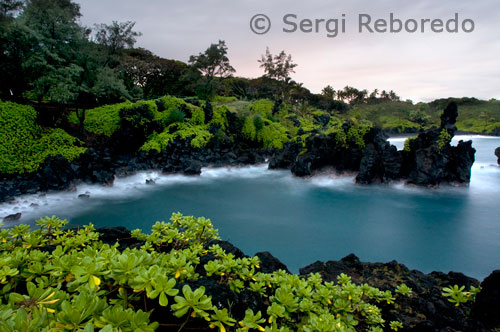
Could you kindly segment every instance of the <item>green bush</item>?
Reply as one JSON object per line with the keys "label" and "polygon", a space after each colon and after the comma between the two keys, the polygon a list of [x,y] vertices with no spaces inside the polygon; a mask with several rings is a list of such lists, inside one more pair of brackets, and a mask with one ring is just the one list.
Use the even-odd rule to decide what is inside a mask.
{"label": "green bush", "polygon": [[236,97],[232,96],[220,96],[216,95],[218,96],[213,97],[211,101],[214,103],[221,103],[219,104],[225,103],[229,103],[234,102],[239,100]]}
{"label": "green bush", "polygon": [[288,133],[285,127],[278,123],[268,121],[262,128],[262,129],[257,132],[257,137],[258,141],[262,142],[265,149],[269,147],[277,149],[283,149],[283,144],[289,141]]}
{"label": "green bush", "polygon": [[181,110],[177,109],[173,109],[168,115],[166,120],[166,124],[169,125],[174,123],[179,122],[179,123],[184,122],[185,118],[185,113]]}
{"label": "green bush", "polygon": [[102,106],[97,108],[87,110],[85,115],[84,126],[87,132],[100,135],[104,135],[109,137],[113,135],[120,127],[121,122],[120,115],[120,110],[125,107],[132,105],[131,101],[118,104]]}
{"label": "green bush", "polygon": [[437,144],[438,150],[441,150],[451,142],[452,138],[452,137],[448,132],[446,129],[442,129],[442,130],[439,137],[437,141]]}
{"label": "green bush", "polygon": [[244,119],[244,123],[242,129],[242,133],[244,137],[248,139],[253,141],[256,140],[257,134],[257,132],[255,126],[254,121],[251,117],[247,117]]}
{"label": "green bush", "polygon": [[196,126],[199,125],[203,125],[205,122],[205,115],[204,111],[200,108],[198,107],[196,107],[192,109],[191,110],[192,115],[190,120],[189,121],[191,124]]}
{"label": "green bush", "polygon": [[31,173],[38,170],[47,157],[60,155],[71,161],[79,157],[85,150],[85,148],[77,146],[78,140],[61,129],[48,129],[44,132],[41,127],[36,124],[36,111],[31,107],[8,102],[0,102],[0,143],[0,173],[11,174],[18,174]]}
{"label": "green bush", "polygon": [[209,124],[217,127],[221,129],[222,130],[226,130],[228,125],[227,112],[229,112],[229,110],[227,106],[223,105],[224,106],[217,106],[213,111],[213,115],[212,119]]}
{"label": "green bush", "polygon": [[262,99],[254,102],[250,105],[250,110],[251,114],[257,114],[262,116],[263,118],[268,119],[272,119],[272,111],[274,106],[274,102],[268,99]]}
{"label": "green bush", "polygon": [[208,130],[208,125],[198,126],[194,126],[188,123],[174,123],[166,128],[161,134],[153,133],[139,150],[147,152],[154,150],[158,152],[164,151],[170,142],[178,139],[183,140],[191,139],[190,145],[195,148],[204,148],[213,136]]}
{"label": "green bush", "polygon": [[417,138],[418,137],[409,137],[405,140],[404,145],[403,151],[408,152],[412,151],[411,150],[411,142]]}
{"label": "green bush", "polygon": [[[63,230],[68,222],[54,217],[37,220],[38,230],[31,231],[30,226],[20,225],[10,229],[0,229],[0,330],[8,332],[91,331],[154,332],[161,323],[181,332],[195,326],[201,329],[216,328],[222,331],[238,325],[237,331],[354,331],[361,326],[367,331],[380,332],[386,323],[377,304],[392,305],[395,299],[391,291],[381,291],[366,284],[356,286],[346,274],[339,275],[336,282],[324,282],[320,274],[310,274],[306,279],[281,271],[261,274],[259,257],[236,258],[218,245],[207,245],[213,239],[220,239],[209,219],[184,216],[175,212],[168,222],[157,222],[149,235],[139,230],[132,231],[132,237],[141,242],[142,246],[120,251],[118,245],[110,246],[102,243],[92,224],[73,230]],[[188,284],[207,277],[215,279],[219,284],[227,286],[233,293],[254,292],[260,296],[265,307],[260,311],[246,310],[244,317],[232,317],[231,303],[214,303],[204,287],[193,289]],[[162,310],[160,322],[151,322],[150,314],[152,310]],[[401,328],[401,323],[387,322],[388,327]],[[195,267],[203,267],[206,277],[200,276]],[[180,319],[166,320],[173,315]],[[200,266],[202,258],[206,263]]]}

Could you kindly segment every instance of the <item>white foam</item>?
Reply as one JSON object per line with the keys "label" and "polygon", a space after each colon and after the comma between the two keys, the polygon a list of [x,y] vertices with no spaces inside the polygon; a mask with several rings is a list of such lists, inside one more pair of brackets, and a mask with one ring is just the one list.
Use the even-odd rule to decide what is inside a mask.
{"label": "white foam", "polygon": [[210,167],[206,168],[202,168],[200,178],[205,179],[210,179],[233,178],[256,178],[264,176],[269,175],[268,168],[268,164],[259,164],[259,165],[239,167],[224,167],[212,168]]}
{"label": "white foam", "polygon": [[[239,167],[203,168],[200,176],[187,176],[178,174],[166,175],[156,171],[142,171],[130,176],[115,178],[113,186],[104,186],[93,184],[80,184],[75,191],[52,192],[40,194],[24,195],[16,197],[13,202],[0,203],[0,222],[4,217],[21,212],[22,216],[18,222],[25,220],[31,220],[41,215],[68,215],[68,210],[72,216],[91,209],[98,204],[105,204],[106,200],[133,198],[139,198],[154,190],[159,190],[163,187],[191,183],[207,182],[230,178],[242,178],[249,179],[275,175],[276,173],[267,171],[267,163],[255,166]],[[155,184],[147,184],[145,180],[153,180]],[[88,199],[79,197],[79,195],[89,195]],[[276,171],[284,173],[284,171]]]}

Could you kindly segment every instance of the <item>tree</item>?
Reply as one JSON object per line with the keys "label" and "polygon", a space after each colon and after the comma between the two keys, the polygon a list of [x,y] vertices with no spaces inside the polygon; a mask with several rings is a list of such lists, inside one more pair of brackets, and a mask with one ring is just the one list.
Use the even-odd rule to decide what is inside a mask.
{"label": "tree", "polygon": [[111,25],[103,24],[95,24],[96,31],[95,38],[97,43],[106,46],[109,50],[111,54],[116,54],[117,52],[126,48],[133,48],[136,42],[137,42],[136,38],[141,36],[142,33],[133,30],[136,23],[131,21],[121,22],[113,21]]}
{"label": "tree", "polygon": [[335,99],[336,92],[333,87],[332,87],[329,85],[322,89],[322,95],[326,97],[327,99],[331,100]]}
{"label": "tree", "polygon": [[230,64],[227,54],[227,46],[225,45],[225,41],[219,40],[218,44],[211,44],[209,48],[204,52],[196,56],[192,55],[189,60],[190,68],[183,76],[183,80],[190,82],[194,90],[199,97],[203,99],[210,99],[214,94],[215,88],[214,86],[217,82],[213,79],[231,77],[235,70]]}
{"label": "tree", "polygon": [[196,70],[198,71],[210,81],[215,77],[229,77],[236,71],[230,64],[227,54],[227,46],[225,45],[225,41],[219,40],[218,44],[211,44],[204,53],[201,53],[197,56],[192,55],[189,60],[189,64]]}
{"label": "tree", "polygon": [[164,59],[155,55],[151,51],[140,48],[134,49],[126,50],[124,60],[121,68],[125,78],[125,84],[130,87],[141,87],[145,98],[155,98],[167,95],[182,95],[184,91],[184,85],[181,78],[187,67],[185,63],[178,61]]}
{"label": "tree", "polygon": [[0,21],[4,19],[5,18],[11,17],[16,13],[21,10],[24,4],[24,1],[16,0],[0,0]]}
{"label": "tree", "polygon": [[260,63],[260,67],[264,69],[266,77],[273,78],[281,81],[288,82],[290,81],[290,74],[295,73],[294,68],[297,67],[297,64],[293,63],[291,55],[287,55],[283,49],[278,55],[274,56],[270,53],[269,48],[266,48],[266,54],[261,56],[261,59],[257,61]]}

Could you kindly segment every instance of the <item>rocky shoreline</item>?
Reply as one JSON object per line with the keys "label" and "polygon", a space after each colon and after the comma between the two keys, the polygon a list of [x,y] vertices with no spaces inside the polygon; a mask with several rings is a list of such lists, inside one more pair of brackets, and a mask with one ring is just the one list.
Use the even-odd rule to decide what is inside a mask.
{"label": "rocky shoreline", "polygon": [[[122,177],[144,170],[158,170],[168,174],[179,173],[189,175],[200,175],[202,167],[213,166],[240,166],[261,163],[269,158],[269,169],[290,169],[295,176],[310,176],[327,168],[333,168],[338,173],[357,173],[356,180],[357,184],[386,183],[394,181],[404,181],[410,184],[431,187],[446,183],[457,184],[468,184],[470,180],[470,170],[474,160],[475,150],[470,142],[460,142],[455,148],[449,143],[457,130],[455,124],[458,112],[456,103],[450,103],[443,113],[440,128],[435,128],[422,132],[414,139],[410,141],[406,150],[399,151],[387,141],[388,136],[379,128],[372,128],[361,137],[349,137],[350,125],[347,121],[342,127],[342,133],[322,134],[313,132],[304,143],[298,141],[285,143],[283,149],[263,149],[239,136],[233,142],[227,136],[212,140],[202,149],[193,149],[189,140],[171,142],[165,151],[133,154],[127,149],[132,143],[133,137],[125,132],[104,142],[94,139],[84,154],[72,163],[61,157],[51,157],[47,159],[38,172],[26,175],[10,176],[0,176],[0,203],[11,200],[17,196],[55,190],[70,190],[80,183],[112,185],[115,177]],[[234,127],[231,132],[239,132],[237,120],[228,110],[229,127]],[[338,135],[345,135],[344,141],[340,144]]]}
{"label": "rocky shoreline", "polygon": [[[339,141],[335,134],[310,136],[306,141],[304,150],[299,143],[287,143],[284,149],[274,154],[270,162],[270,168],[289,168],[295,176],[309,176],[327,167],[332,167],[340,173],[345,172],[357,172],[356,183],[364,185],[374,183],[389,183],[393,181],[405,181],[410,184],[432,187],[445,183],[450,184],[466,184],[470,183],[471,167],[475,160],[475,150],[472,146],[472,141],[460,141],[456,147],[449,145],[457,130],[455,125],[458,112],[456,103],[450,103],[441,116],[441,127],[420,132],[416,138],[409,140],[403,151],[399,151],[387,141],[387,136],[380,128],[371,128],[363,137],[363,147],[350,141],[347,145]],[[344,131],[349,132],[348,123]]]}
{"label": "rocky shoreline", "polygon": [[[379,303],[383,317],[387,320],[402,321],[405,331],[490,331],[500,325],[500,270],[495,271],[481,282],[461,273],[451,272],[447,273],[437,272],[426,274],[416,270],[411,270],[404,265],[394,261],[386,263],[374,263],[362,262],[352,253],[339,261],[317,262],[300,269],[299,275],[306,278],[311,273],[320,273],[324,281],[337,281],[337,276],[342,273],[349,275],[356,284],[367,284],[380,289],[394,291],[402,282],[412,289],[412,296],[397,296],[394,304]],[[201,261],[196,270],[202,277],[191,286],[195,287],[204,286],[208,295],[212,296],[212,301],[223,303],[231,302],[233,312],[243,312],[248,308],[261,311],[267,307],[261,297],[250,291],[239,293],[231,291],[228,286],[218,283],[216,278],[207,277],[203,268],[205,261]],[[103,242],[112,245],[118,242],[121,249],[137,247],[141,243],[131,238],[130,231],[123,227],[105,227],[97,230]],[[441,295],[442,288],[454,285],[464,286],[468,289],[471,286],[482,288],[474,303],[467,303],[456,306]],[[289,271],[284,264],[267,251],[254,254],[261,260],[260,272],[270,273],[280,270]],[[240,249],[226,241],[214,241],[206,245],[218,244],[228,253],[232,253],[236,258],[247,257]],[[203,258],[208,261],[210,257]]]}

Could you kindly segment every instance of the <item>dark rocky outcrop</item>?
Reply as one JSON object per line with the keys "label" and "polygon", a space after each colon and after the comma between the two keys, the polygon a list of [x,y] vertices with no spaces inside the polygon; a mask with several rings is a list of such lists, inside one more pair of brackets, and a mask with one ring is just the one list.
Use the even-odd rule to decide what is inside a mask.
{"label": "dark rocky outcrop", "polygon": [[495,150],[495,154],[498,159],[497,162],[500,166],[500,147],[499,147]]}
{"label": "dark rocky outcrop", "polygon": [[348,136],[351,123],[345,123],[342,128],[344,133],[332,133],[328,135],[313,132],[306,140],[304,148],[301,143],[285,143],[283,150],[275,152],[270,161],[269,168],[289,168],[293,174],[300,177],[313,175],[317,171],[332,168],[338,173],[351,172],[357,172],[356,180],[358,184],[385,183],[393,181],[402,180],[412,184],[423,186],[437,186],[441,184],[466,184],[470,182],[471,168],[475,158],[475,152],[471,141],[466,142],[460,141],[457,146],[451,146],[450,142],[457,131],[455,124],[458,113],[457,105],[451,102],[442,114],[440,127],[421,132],[418,136],[410,141],[406,151],[399,151],[387,141],[387,136],[378,128],[372,128],[363,136],[364,146],[352,139],[345,141],[337,135]]}
{"label": "dark rocky outcrop", "polygon": [[[342,273],[349,275],[355,284],[367,284],[384,291],[389,289],[395,297],[395,304],[380,303],[376,304],[382,311],[382,315],[386,321],[399,321],[403,323],[405,331],[473,331],[477,332],[490,331],[500,326],[500,271],[495,271],[480,284],[477,280],[455,272],[444,273],[436,272],[425,274],[416,270],[411,270],[395,261],[384,263],[373,263],[361,262],[357,256],[350,254],[339,261],[317,262],[300,269],[300,275],[306,278],[312,273],[319,273],[325,282],[336,282],[338,276]],[[221,283],[218,276],[207,277],[203,266],[210,260],[217,259],[211,253],[201,257],[200,262],[196,267],[196,271],[200,276],[198,280],[186,282],[194,289],[204,285],[206,294],[212,297],[212,303],[221,308],[230,305],[232,316],[240,321],[243,317],[246,309],[250,308],[255,311],[265,312],[268,304],[258,293],[247,290],[235,293],[226,284]],[[130,237],[130,231],[123,227],[105,227],[97,230],[103,242],[112,245],[118,241],[120,250],[135,247],[142,244]],[[455,285],[463,286],[467,289],[481,285],[482,290],[477,296],[475,302],[463,304],[457,307],[442,296],[442,288]],[[263,252],[255,254],[261,260],[259,272],[270,273],[279,270],[289,271],[284,264],[267,252]],[[217,244],[228,253],[233,254],[235,258],[248,257],[238,248],[228,241],[215,240],[208,243],[206,248]],[[402,295],[394,291],[402,282],[412,289],[411,296]],[[151,320],[165,320],[164,315],[172,315],[160,310],[152,310]],[[147,300],[147,308],[158,308],[157,301]],[[195,319],[189,326],[194,329],[198,326]],[[168,322],[177,322],[176,317],[168,317]],[[205,327],[201,320],[198,328]],[[49,251],[55,248],[44,248]],[[177,286],[182,289],[183,284]]]}
{"label": "dark rocky outcrop", "polygon": [[366,146],[363,156],[361,160],[358,174],[356,177],[356,182],[360,184],[370,184],[374,182],[386,183],[398,179],[401,171],[402,159],[402,154],[397,151],[396,147],[391,145],[387,140],[387,137],[378,127],[370,130],[365,136],[367,141],[369,142]]}
{"label": "dark rocky outcrop", "polygon": [[[463,304],[457,307],[442,296],[442,288],[452,285],[464,285],[467,289],[471,286],[479,287],[479,282],[460,273],[451,272],[447,274],[439,272],[434,272],[427,274],[414,270],[410,270],[405,266],[394,261],[387,263],[368,263],[362,262],[352,254],[338,261],[331,261],[324,263],[319,261],[300,269],[300,274],[305,277],[312,273],[320,273],[325,281],[337,281],[337,276],[342,273],[349,275],[356,284],[366,283],[382,290],[389,290],[393,292],[403,282],[414,291],[411,297],[396,294],[396,308],[394,305],[380,304],[383,312],[383,317],[387,320],[400,320],[408,331],[486,331],[482,320],[472,319],[468,315],[471,309],[471,304]],[[500,300],[500,294],[495,294],[487,302],[493,299]],[[487,312],[482,309],[478,309],[483,315]]]}
{"label": "dark rocky outcrop", "polygon": [[496,270],[481,283],[481,292],[476,297],[476,299],[472,308],[471,316],[476,319],[481,321],[489,328],[500,327],[500,270]]}
{"label": "dark rocky outcrop", "polygon": [[3,219],[4,222],[11,222],[19,220],[22,216],[22,213],[17,213],[9,215],[4,218]]}
{"label": "dark rocky outcrop", "polygon": [[[348,134],[353,125],[349,122],[344,123],[338,131],[325,135],[314,129],[304,143],[298,138],[296,142],[287,142],[281,150],[264,150],[254,142],[250,142],[241,135],[242,122],[233,112],[227,112],[227,131],[235,134],[229,137],[222,133],[215,127],[210,128],[216,136],[203,149],[192,148],[190,139],[172,141],[164,151],[136,152],[132,153],[131,147],[130,134],[138,130],[136,117],[131,114],[122,114],[127,120],[123,130],[111,138],[97,137],[86,138],[88,148],[82,156],[71,163],[59,156],[48,158],[37,173],[13,176],[0,174],[0,202],[11,200],[15,196],[53,190],[68,190],[74,188],[79,182],[112,185],[116,177],[129,176],[140,170],[160,170],[166,173],[181,173],[189,175],[199,175],[203,166],[229,166],[250,165],[263,162],[270,156],[269,169],[290,169],[295,176],[309,176],[326,169],[333,169],[338,173],[357,173],[356,181],[360,184],[385,183],[395,180],[404,180],[415,185],[434,186],[444,183],[468,183],[470,179],[470,168],[474,161],[475,150],[471,147],[471,142],[461,142],[454,148],[447,143],[439,145],[443,130],[451,137],[456,133],[455,123],[458,111],[456,104],[452,103],[445,109],[441,118],[441,126],[421,133],[409,143],[410,150],[405,152],[398,151],[388,143],[385,134],[379,129],[373,128],[364,135],[362,145]],[[316,123],[324,125],[330,121],[329,116],[315,117]],[[300,127],[300,120],[290,115],[289,120]],[[148,111],[140,109],[144,116],[149,119]],[[305,133],[303,129],[299,128],[299,135]],[[207,105],[206,111],[208,115],[210,111]]]}
{"label": "dark rocky outcrop", "polygon": [[268,252],[266,251],[264,252],[259,252],[254,255],[258,257],[259,257],[260,261],[261,261],[260,268],[260,272],[265,273],[271,273],[279,270],[283,270],[289,273],[290,273],[288,269],[285,264],[284,264],[278,259]]}
{"label": "dark rocky outcrop", "polygon": [[403,155],[405,159],[403,173],[409,183],[426,186],[434,186],[444,183],[457,183],[461,184],[470,182],[471,168],[475,158],[475,150],[472,146],[472,141],[465,142],[461,141],[456,147],[451,146],[449,143],[457,131],[455,124],[458,112],[456,103],[450,103],[444,111],[441,117],[441,124],[440,128],[435,128],[419,134],[415,139],[411,140],[409,146],[410,150]]}

